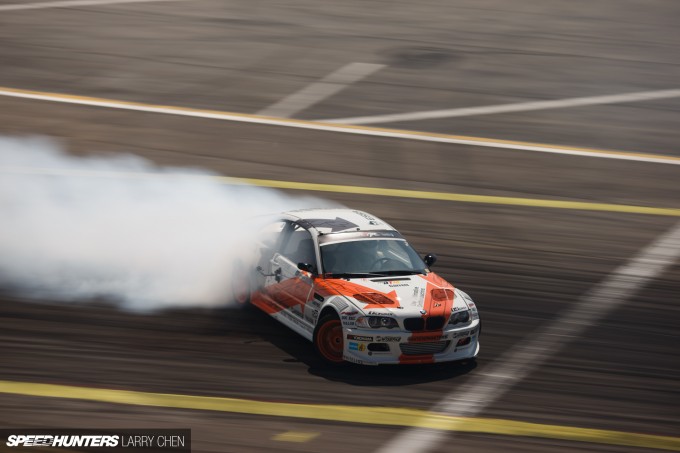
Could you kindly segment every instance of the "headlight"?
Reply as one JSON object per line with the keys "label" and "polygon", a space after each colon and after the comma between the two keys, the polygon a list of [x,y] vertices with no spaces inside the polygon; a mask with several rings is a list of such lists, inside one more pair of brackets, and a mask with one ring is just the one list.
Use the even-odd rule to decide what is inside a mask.
{"label": "headlight", "polygon": [[356,319],[357,326],[367,328],[367,327],[374,328],[395,328],[399,326],[395,318],[389,317],[371,316],[366,317],[360,317]]}
{"label": "headlight", "polygon": [[477,308],[471,297],[466,293],[458,289],[456,291],[462,296],[470,310],[470,316],[472,320],[480,319],[479,318],[478,310]]}
{"label": "headlight", "polygon": [[448,324],[453,325],[455,325],[461,323],[465,323],[469,322],[471,316],[470,314],[470,310],[463,310],[456,312],[452,313]]}

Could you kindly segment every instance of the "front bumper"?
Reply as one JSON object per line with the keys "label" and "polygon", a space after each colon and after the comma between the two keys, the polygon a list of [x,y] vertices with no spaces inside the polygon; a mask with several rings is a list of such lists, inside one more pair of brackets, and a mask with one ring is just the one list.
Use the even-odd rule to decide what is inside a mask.
{"label": "front bumper", "polygon": [[391,329],[371,329],[343,328],[344,346],[343,359],[349,362],[366,365],[397,364],[417,364],[455,361],[473,358],[477,356],[480,350],[479,337],[481,329],[480,319],[477,319],[464,326],[445,326],[444,331],[420,332],[415,333],[407,331]]}

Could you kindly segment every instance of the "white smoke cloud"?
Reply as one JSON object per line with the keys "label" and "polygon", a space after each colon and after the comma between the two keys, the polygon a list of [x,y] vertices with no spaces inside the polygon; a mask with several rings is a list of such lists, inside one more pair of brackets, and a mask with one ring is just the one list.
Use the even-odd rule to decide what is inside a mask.
{"label": "white smoke cloud", "polygon": [[161,168],[142,158],[131,155],[113,155],[93,157],[68,156],[54,141],[44,138],[0,138],[0,283],[22,293],[47,299],[76,300],[102,296],[118,301],[126,308],[143,311],[169,306],[218,305],[229,301],[231,268],[235,261],[251,250],[255,231],[247,220],[254,217],[297,208],[332,206],[329,202],[307,197],[292,197],[272,189],[224,184],[207,171],[182,168]]}

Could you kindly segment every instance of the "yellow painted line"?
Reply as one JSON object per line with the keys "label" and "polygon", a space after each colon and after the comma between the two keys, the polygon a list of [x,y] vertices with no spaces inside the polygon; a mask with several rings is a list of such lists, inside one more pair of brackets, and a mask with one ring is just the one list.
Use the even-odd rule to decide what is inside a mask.
{"label": "yellow painted line", "polygon": [[663,216],[680,217],[680,208],[670,208],[588,202],[510,197],[468,194],[358,186],[311,183],[249,178],[238,178],[222,176],[207,175],[105,171],[31,167],[0,167],[0,173],[81,177],[139,179],[157,179],[174,178],[208,180],[230,185],[248,185],[280,189],[377,196],[457,202],[561,209],[593,211]]}
{"label": "yellow painted line", "polygon": [[555,439],[613,445],[650,448],[674,451],[680,451],[680,438],[668,436],[542,424],[500,419],[454,417],[418,409],[383,407],[286,403],[217,397],[156,393],[10,381],[0,381],[0,393],[27,396],[72,399],[97,402],[140,406],[212,411],[253,415],[296,418],[360,424],[408,427],[421,427],[449,431]]}
{"label": "yellow painted line", "polygon": [[[680,216],[680,209],[601,203],[508,197],[439,192],[355,186],[308,183],[257,179],[240,178],[240,181],[253,185],[272,188],[341,193],[393,197],[458,202],[534,207],[626,213],[635,214],[644,214],[676,217]],[[224,178],[229,181],[234,178]]]}
{"label": "yellow painted line", "polygon": [[510,149],[537,152],[644,162],[676,165],[680,165],[680,157],[667,155],[606,150],[507,140],[445,134],[354,125],[349,125],[263,116],[259,115],[175,106],[159,105],[92,97],[0,87],[0,96],[20,98],[89,106],[200,118],[287,127],[371,136],[466,145],[480,147]]}
{"label": "yellow painted line", "polygon": [[272,439],[273,440],[277,441],[302,443],[307,442],[319,436],[319,433],[309,432],[305,432],[289,431],[275,435]]}

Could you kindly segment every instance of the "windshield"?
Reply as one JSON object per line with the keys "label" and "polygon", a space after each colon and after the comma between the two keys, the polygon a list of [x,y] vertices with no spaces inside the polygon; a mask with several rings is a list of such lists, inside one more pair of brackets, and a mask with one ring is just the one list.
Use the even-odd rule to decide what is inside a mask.
{"label": "windshield", "polygon": [[406,275],[416,273],[425,273],[427,269],[423,261],[404,239],[369,239],[340,242],[336,242],[320,245],[321,256],[324,272],[336,275],[347,275],[352,276],[364,274],[395,275]]}

